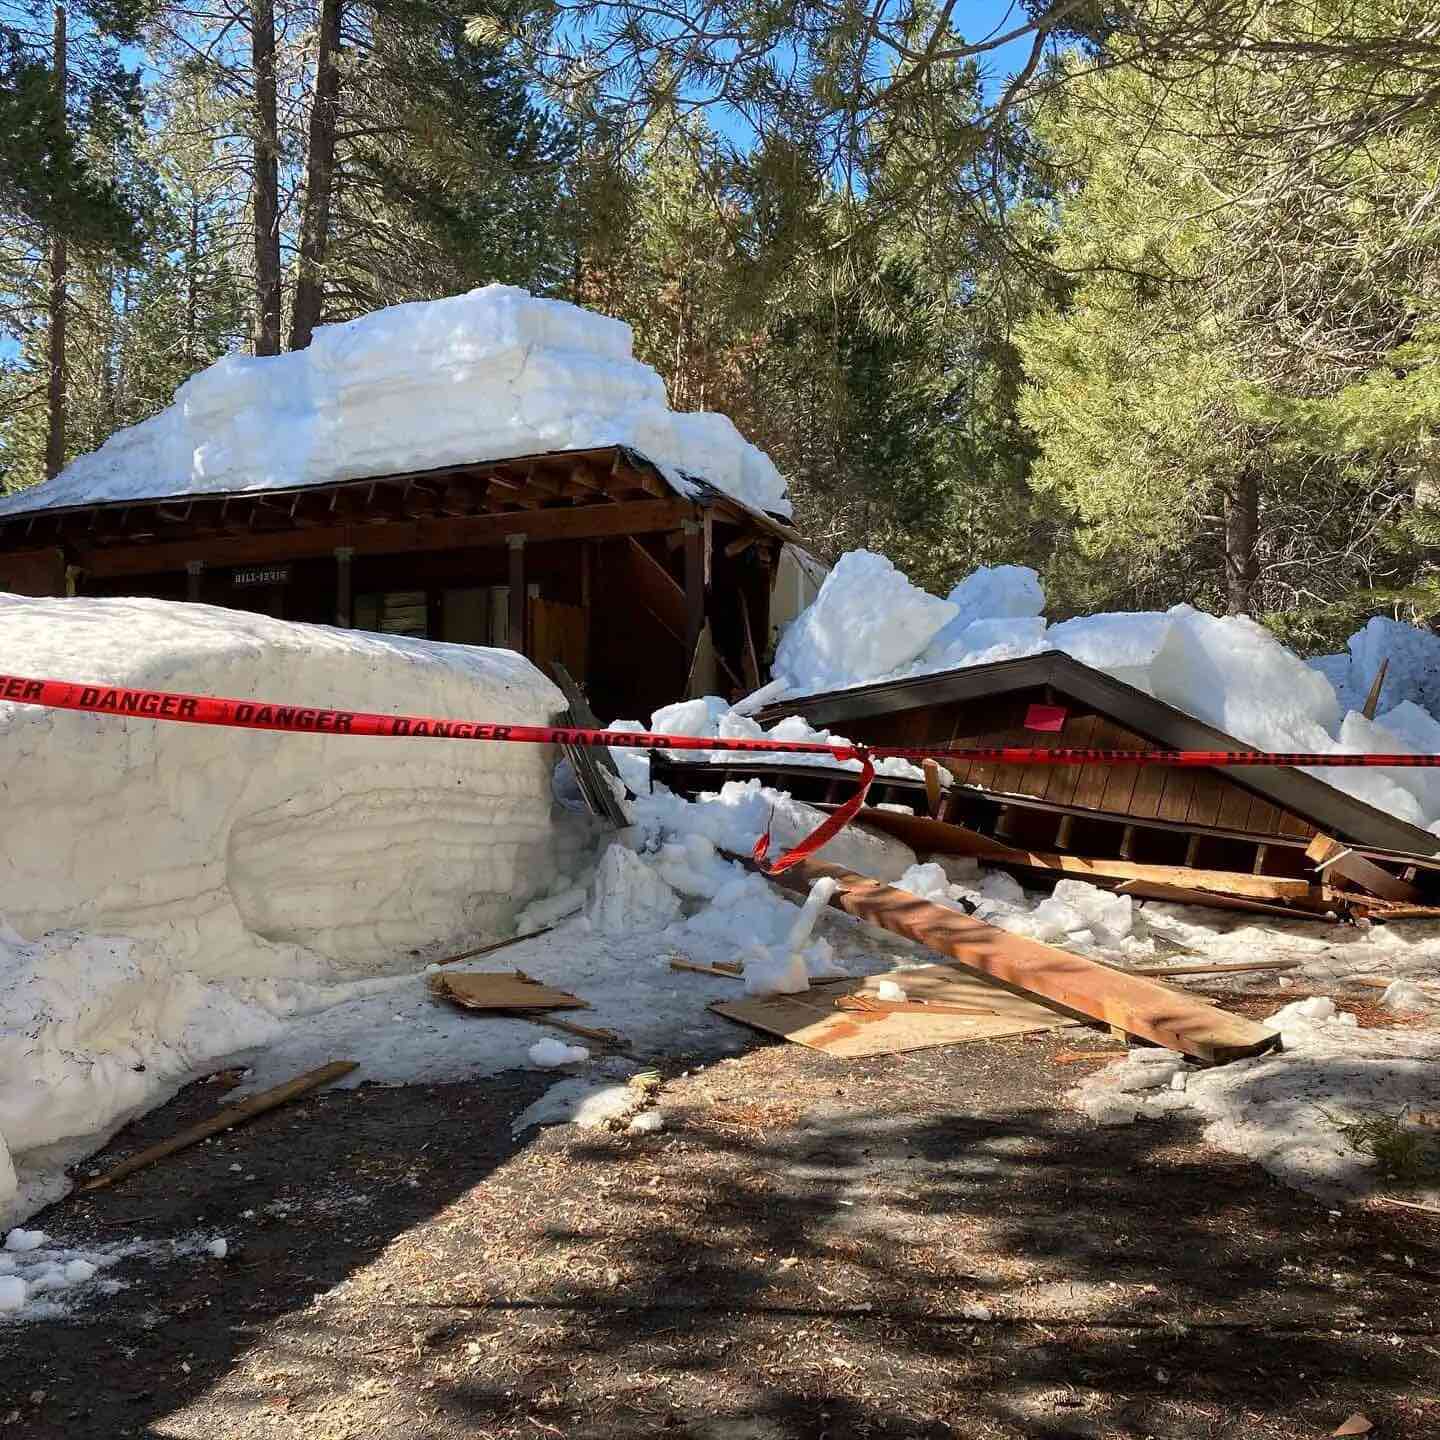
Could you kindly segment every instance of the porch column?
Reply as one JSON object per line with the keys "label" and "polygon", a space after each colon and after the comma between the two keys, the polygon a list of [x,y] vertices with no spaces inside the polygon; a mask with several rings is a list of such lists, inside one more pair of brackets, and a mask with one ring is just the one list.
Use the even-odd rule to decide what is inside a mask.
{"label": "porch column", "polygon": [[336,626],[340,628],[353,628],[352,563],[354,553],[354,547],[336,547],[333,552],[336,563]]}
{"label": "porch column", "polygon": [[509,575],[508,617],[509,621],[509,648],[522,655],[526,654],[528,597],[525,576],[524,553],[526,538],[522,533],[507,536]]}
{"label": "porch column", "polygon": [[187,581],[187,602],[198,603],[201,599],[201,586],[204,562],[199,560],[191,560],[186,563]]}
{"label": "porch column", "polygon": [[704,529],[700,521],[687,519],[683,523],[684,565],[686,609],[686,657],[693,657],[705,622]]}

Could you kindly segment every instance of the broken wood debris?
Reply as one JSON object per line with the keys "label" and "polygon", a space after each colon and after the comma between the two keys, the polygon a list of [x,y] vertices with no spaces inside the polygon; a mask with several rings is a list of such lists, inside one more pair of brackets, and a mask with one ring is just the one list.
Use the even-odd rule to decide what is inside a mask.
{"label": "broken wood debris", "polygon": [[845,912],[928,947],[979,973],[1041,1000],[1206,1062],[1217,1063],[1262,1053],[1279,1045],[1279,1033],[1177,992],[1152,979],[1112,969],[1075,954],[1000,930],[968,916],[837,866],[806,859],[772,881],[786,888],[807,893],[816,880],[827,877],[837,882],[829,903]]}
{"label": "broken wood debris", "polygon": [[358,1068],[359,1061],[333,1061],[238,1103],[164,1141],[151,1146],[123,1160],[109,1171],[79,1187],[84,1193],[109,1187],[141,1169],[210,1137],[234,1127],[343,1077]]}
{"label": "broken wood debris", "polygon": [[1424,897],[1419,888],[1391,874],[1353,849],[1324,834],[1317,834],[1306,850],[1307,858],[1312,861],[1318,873],[1328,876],[1339,876],[1375,896],[1406,905],[1421,905]]}
{"label": "broken wood debris", "polygon": [[[1074,1026],[1074,1018],[953,965],[937,964],[862,979],[850,978],[799,993],[714,1002],[709,1008],[720,1016],[839,1058],[856,1058],[892,1054],[959,1043],[1018,1036]],[[907,993],[933,1003],[882,1010],[837,1009],[837,994],[877,999],[874,989],[886,978],[903,980]]]}
{"label": "broken wood debris", "polygon": [[1234,973],[1287,971],[1300,968],[1303,962],[1296,960],[1283,961],[1259,961],[1198,963],[1173,966],[1147,966],[1129,968],[1128,973],[1142,976],[1161,977],[1210,974],[1215,973],[1227,974]]}
{"label": "broken wood debris", "polygon": [[712,965],[694,961],[682,956],[672,956],[669,961],[670,970],[707,974],[729,979],[743,979],[743,967],[737,962],[718,962]]}
{"label": "broken wood debris", "polygon": [[898,1001],[879,999],[863,994],[847,994],[834,999],[836,1009],[865,1014],[995,1014],[993,1007],[957,1005],[913,1000]]}
{"label": "broken wood debris", "polygon": [[520,971],[510,972],[468,972],[431,974],[428,984],[433,994],[468,1009],[506,1011],[590,1008],[587,1002],[571,993],[549,987]]}
{"label": "broken wood debris", "polygon": [[487,955],[519,943],[548,933],[554,929],[553,925],[544,927],[440,959],[431,963],[444,966]]}

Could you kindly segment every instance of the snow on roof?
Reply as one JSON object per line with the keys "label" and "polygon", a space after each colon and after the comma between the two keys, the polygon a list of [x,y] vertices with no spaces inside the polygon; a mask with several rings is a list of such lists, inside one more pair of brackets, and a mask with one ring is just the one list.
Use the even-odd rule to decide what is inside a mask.
{"label": "snow on roof", "polygon": [[[883,556],[857,550],[840,557],[813,604],[781,637],[773,668],[775,691],[762,718],[787,711],[787,701],[1060,651],[1219,731],[1260,749],[1322,753],[1440,753],[1440,718],[1425,707],[1427,698],[1440,705],[1440,636],[1392,622],[1373,621],[1349,642],[1350,654],[1307,663],[1262,626],[1245,616],[1216,617],[1180,604],[1165,612],[1096,614],[1049,626],[1042,615],[1046,597],[1035,571],[1019,566],[982,567],[957,585],[944,601],[917,588]],[[1440,836],[1440,771],[1322,767],[1311,772],[1326,785],[1415,828],[1395,848],[1420,849],[1420,830]],[[1383,698],[1391,708],[1372,723],[1352,707],[1368,686],[1381,657],[1391,659]],[[791,705],[810,716],[814,707]]]}
{"label": "snow on roof", "polygon": [[694,477],[753,510],[791,516],[784,480],[770,459],[718,412],[673,413],[659,374],[633,357],[631,328],[623,322],[508,286],[494,285],[444,299],[389,307],[343,324],[320,327],[309,349],[273,357],[226,356],[181,385],[171,405],[151,419],[123,430],[46,482],[0,500],[0,516],[103,503],[276,490],[541,453],[623,445],[644,454],[682,497],[697,498],[703,490]]}

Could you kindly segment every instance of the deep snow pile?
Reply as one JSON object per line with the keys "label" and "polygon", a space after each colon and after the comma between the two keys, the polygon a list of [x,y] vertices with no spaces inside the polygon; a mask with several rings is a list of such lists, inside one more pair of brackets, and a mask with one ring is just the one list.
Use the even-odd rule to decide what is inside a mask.
{"label": "deep snow pile", "polygon": [[[1261,626],[1246,617],[1215,617],[1181,604],[1166,612],[1096,614],[1048,626],[1043,618],[1044,594],[1035,571],[1013,565],[977,570],[942,600],[914,587],[886,558],[859,550],[842,557],[825,581],[818,598],[781,637],[766,703],[789,697],[1060,650],[1259,748],[1330,753],[1384,750],[1435,753],[1440,744],[1440,637],[1389,620],[1373,620],[1350,640],[1350,655],[1306,663]],[[1316,769],[1316,777],[1404,820],[1440,834],[1440,785],[1428,771]],[[1384,656],[1392,661],[1382,697],[1390,706],[1372,723],[1357,711]]]}
{"label": "deep snow pile", "polygon": [[[24,1195],[50,1194],[57,1166],[172,1091],[207,1060],[270,1040],[289,1017],[394,983],[377,977],[420,965],[414,954],[511,933],[516,908],[551,884],[577,847],[552,815],[549,751],[530,747],[241,731],[0,704],[6,842],[0,850],[0,1220],[17,1191],[11,1160],[20,1160]],[[410,711],[543,724],[564,702],[529,662],[509,653],[298,625],[230,611],[141,600],[32,600],[0,595],[0,652],[13,673],[354,709]]]}
{"label": "deep snow pile", "polygon": [[687,471],[757,509],[791,514],[783,480],[768,456],[746,441],[723,414],[670,412],[663,381],[652,368],[633,359],[631,328],[622,322],[512,287],[494,285],[449,298],[392,306],[343,324],[321,326],[306,350],[273,357],[226,356],[181,385],[171,406],[151,419],[120,431],[47,483],[0,502],[0,515],[8,510],[187,494],[284,488],[545,452],[620,444],[633,447],[661,467],[681,493],[692,493]]}

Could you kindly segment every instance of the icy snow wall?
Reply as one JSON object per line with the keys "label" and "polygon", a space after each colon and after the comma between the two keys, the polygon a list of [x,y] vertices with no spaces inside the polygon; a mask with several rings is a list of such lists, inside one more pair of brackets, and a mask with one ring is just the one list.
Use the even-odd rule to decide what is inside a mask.
{"label": "icy snow wall", "polygon": [[691,474],[758,509],[791,514],[784,481],[770,460],[719,413],[672,413],[660,375],[632,357],[632,330],[624,323],[563,302],[539,299],[515,287],[494,285],[450,298],[388,307],[344,324],[319,327],[310,348],[274,357],[227,356],[181,385],[170,407],[141,424],[119,431],[52,480],[0,503],[0,512],[101,501],[282,488],[553,451],[624,444],[660,466],[680,494],[692,493]]}
{"label": "icy snow wall", "polygon": [[[0,858],[0,916],[29,940],[62,928],[153,942],[172,967],[207,976],[330,978],[397,970],[413,964],[409,952],[455,940],[508,933],[515,910],[556,876],[551,832],[549,747],[256,732],[51,710],[0,702],[0,786],[7,826]],[[148,600],[28,599],[0,595],[0,650],[7,673],[340,708],[544,724],[565,702],[529,662],[511,653],[288,623],[221,609]]]}

